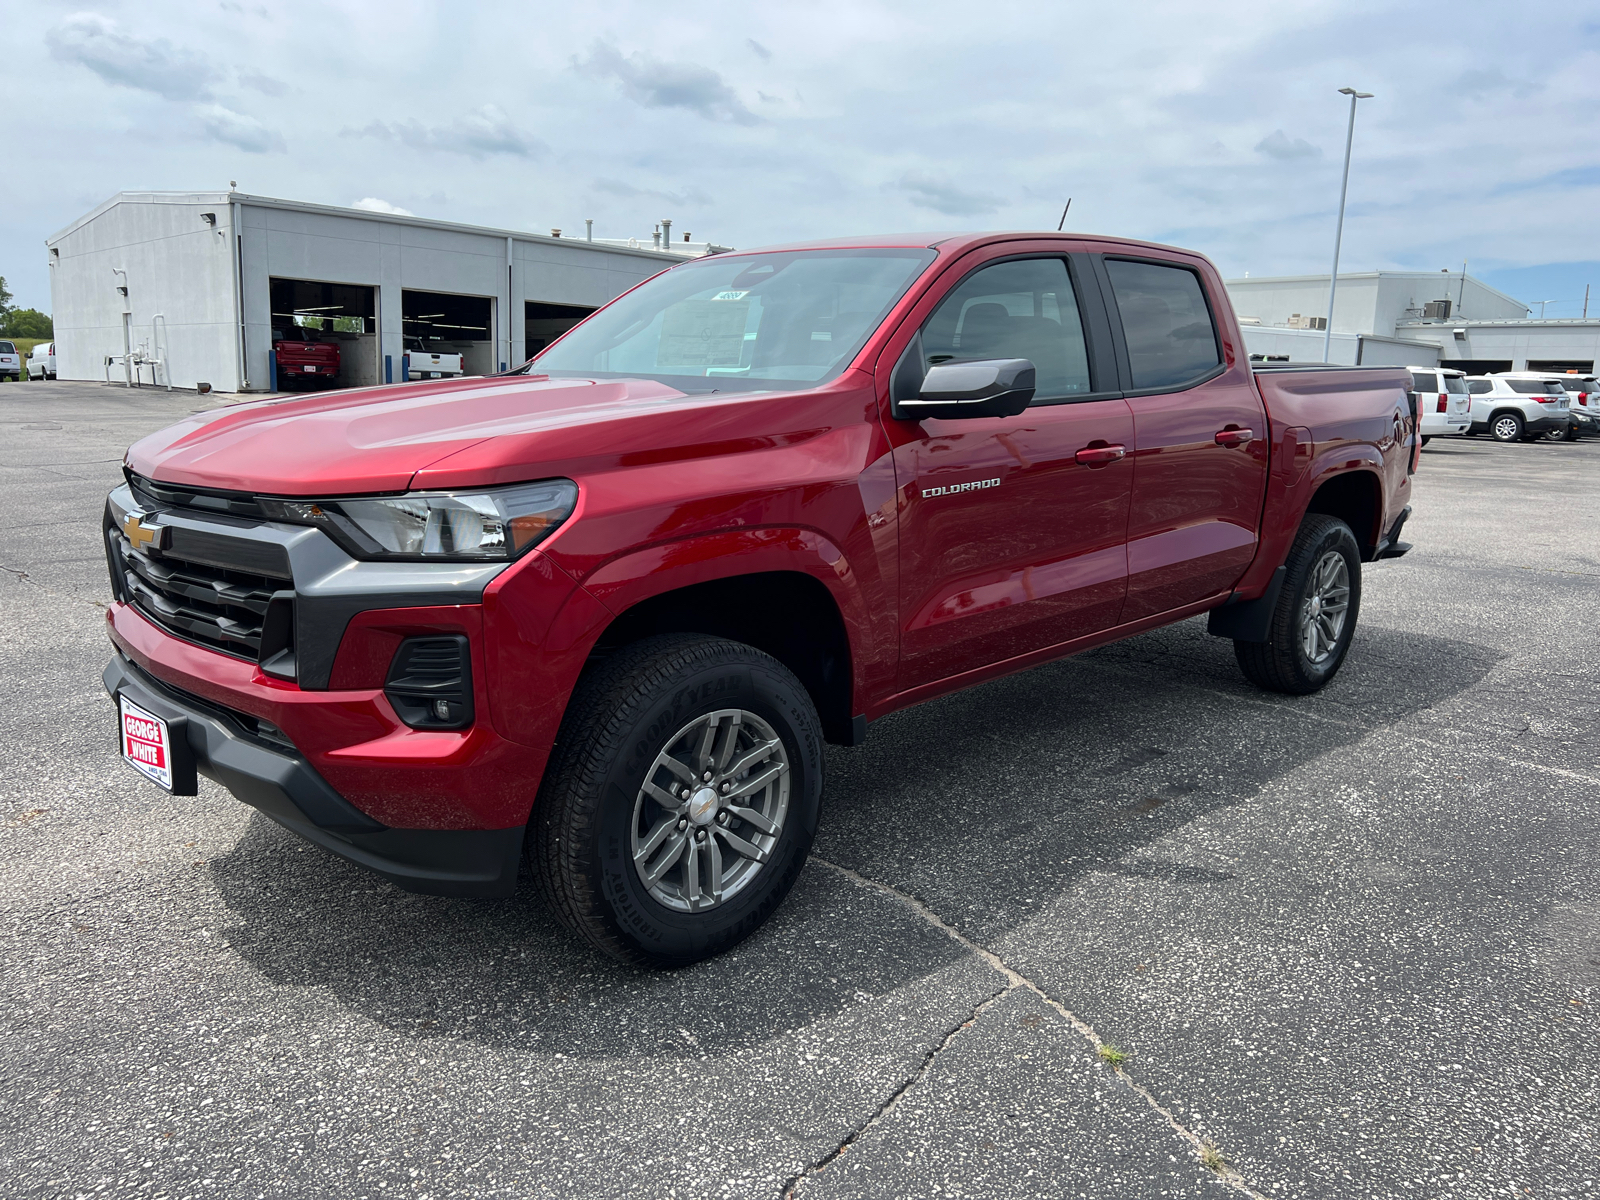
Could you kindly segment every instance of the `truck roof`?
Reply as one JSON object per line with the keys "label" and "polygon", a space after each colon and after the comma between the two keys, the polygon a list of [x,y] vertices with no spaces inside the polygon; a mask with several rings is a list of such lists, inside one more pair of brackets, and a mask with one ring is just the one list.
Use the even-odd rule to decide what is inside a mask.
{"label": "truck roof", "polygon": [[1015,230],[1011,231],[967,232],[952,231],[851,236],[756,247],[727,252],[733,256],[803,250],[887,248],[933,248],[944,254],[956,254],[976,246],[1000,242],[1024,240],[1028,241],[1099,242],[1124,247],[1138,247],[1204,257],[1192,249],[1120,237],[1074,232]]}

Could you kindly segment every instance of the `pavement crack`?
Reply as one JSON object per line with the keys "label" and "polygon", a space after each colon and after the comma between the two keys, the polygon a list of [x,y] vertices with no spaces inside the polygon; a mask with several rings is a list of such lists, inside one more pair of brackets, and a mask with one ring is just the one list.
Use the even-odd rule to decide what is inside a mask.
{"label": "pavement crack", "polygon": [[901,1083],[870,1117],[859,1125],[829,1153],[801,1171],[790,1177],[780,1195],[783,1200],[793,1200],[797,1188],[807,1179],[824,1170],[844,1154],[863,1136],[886,1118],[901,1101],[928,1073],[937,1059],[963,1031],[971,1027],[982,1014],[1014,989],[1008,981],[1006,986],[998,989],[975,1006],[969,1015],[948,1031],[938,1044],[928,1051],[919,1067],[904,1079]]}
{"label": "pavement crack", "polygon": [[[828,1156],[793,1178],[781,1194],[784,1200],[791,1200],[797,1186],[838,1158],[849,1146],[885,1117],[914,1084],[924,1076],[942,1051],[960,1032],[971,1025],[983,1011],[1014,990],[1026,990],[1062,1017],[1093,1048],[1097,1061],[1105,1043],[1091,1026],[1036,982],[1015,969],[993,950],[963,934],[918,897],[813,854],[809,860],[840,874],[857,885],[889,895],[1005,977],[1006,987],[980,1004],[966,1021],[956,1028],[928,1055],[919,1071],[888,1100],[883,1107]],[[1120,1083],[1142,1099],[1150,1110],[1163,1119],[1174,1133],[1189,1144],[1198,1162],[1209,1163],[1216,1155],[1215,1147],[1187,1127],[1145,1087],[1131,1078],[1126,1068],[1109,1068]],[[1225,1164],[1220,1168],[1212,1167],[1218,1181],[1255,1200],[1268,1200],[1251,1186],[1237,1170]]]}

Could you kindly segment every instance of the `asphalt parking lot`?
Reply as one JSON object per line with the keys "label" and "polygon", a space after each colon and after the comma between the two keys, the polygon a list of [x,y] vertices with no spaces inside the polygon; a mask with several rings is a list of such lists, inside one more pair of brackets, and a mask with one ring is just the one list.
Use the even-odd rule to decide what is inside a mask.
{"label": "asphalt parking lot", "polygon": [[529,887],[505,902],[412,897],[308,846],[203,780],[199,798],[168,798],[121,766],[99,672],[107,657],[99,509],[128,442],[200,406],[195,395],[53,383],[0,386],[0,583],[6,770],[0,811],[0,1195],[23,1197],[1222,1197],[1532,1197],[1600,1195],[1600,444],[1438,439],[1423,454],[1406,559],[1367,567],[1360,628],[1346,669],[1321,695],[1291,700],[1254,691],[1197,620],[917,708],[875,724],[866,747],[831,750],[817,857],[773,922],[730,956],[671,974],[620,968],[558,930]]}

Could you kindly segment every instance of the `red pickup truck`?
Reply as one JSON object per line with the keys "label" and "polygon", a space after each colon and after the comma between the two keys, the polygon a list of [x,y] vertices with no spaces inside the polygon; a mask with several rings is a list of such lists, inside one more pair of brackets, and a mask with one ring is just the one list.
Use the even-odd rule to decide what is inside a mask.
{"label": "red pickup truck", "polygon": [[279,387],[283,390],[296,390],[312,384],[328,387],[336,387],[341,365],[340,345],[332,341],[323,341],[307,329],[296,326],[283,330],[273,343]]}
{"label": "red pickup truck", "polygon": [[1310,693],[1340,669],[1358,619],[1362,562],[1399,554],[1418,442],[1403,368],[1253,368],[1214,266],[1195,252],[1111,238],[1025,233],[863,239],[712,256],[673,267],[626,293],[512,374],[246,405],[197,416],[134,444],[105,514],[114,652],[103,681],[118,705],[124,758],[167,789],[193,795],[198,771],[300,835],[415,892],[508,895],[525,853],[556,914],[596,946],[627,961],[680,965],[727,949],[762,923],[786,894],[809,851],[822,797],[822,742],[860,744],[875,718],[945,693],[1205,612],[1249,679],[1276,692]]}

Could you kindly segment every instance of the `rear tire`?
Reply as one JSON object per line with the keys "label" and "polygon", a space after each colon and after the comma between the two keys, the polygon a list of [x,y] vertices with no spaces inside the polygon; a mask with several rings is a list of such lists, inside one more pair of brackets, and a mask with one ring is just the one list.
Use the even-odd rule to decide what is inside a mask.
{"label": "rear tire", "polygon": [[822,782],[822,733],[812,699],[794,675],[777,660],[747,645],[700,635],[676,634],[648,638],[624,648],[593,669],[580,683],[569,706],[530,821],[528,850],[540,890],[563,923],[602,952],[624,962],[661,967],[684,966],[727,950],[751,934],[774,913],[802,869],[816,829]]}
{"label": "rear tire", "polygon": [[1489,428],[1491,435],[1497,442],[1510,443],[1518,441],[1524,436],[1524,421],[1520,414],[1512,412],[1504,412],[1493,416]]}
{"label": "rear tire", "polygon": [[1243,675],[1262,689],[1300,696],[1317,691],[1335,676],[1346,657],[1358,619],[1360,595],[1360,553],[1354,536],[1346,522],[1324,514],[1310,514],[1304,519],[1286,562],[1286,577],[1270,623],[1268,642],[1234,641],[1235,656]]}

